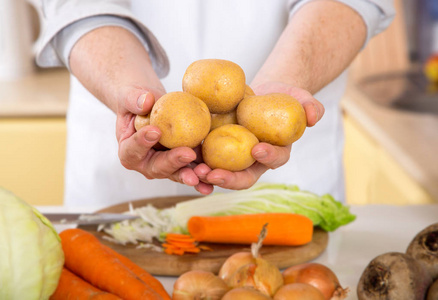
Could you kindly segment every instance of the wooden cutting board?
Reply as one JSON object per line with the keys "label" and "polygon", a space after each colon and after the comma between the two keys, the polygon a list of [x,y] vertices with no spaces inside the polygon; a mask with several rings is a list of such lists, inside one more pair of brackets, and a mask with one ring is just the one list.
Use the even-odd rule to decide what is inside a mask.
{"label": "wooden cutting board", "polygon": [[[108,241],[102,238],[106,234],[102,232],[97,232],[95,226],[81,226],[81,228],[90,232],[99,238],[101,242],[130,259],[153,275],[172,276],[178,276],[188,271],[196,269],[218,273],[221,266],[228,257],[237,252],[250,252],[250,245],[221,244],[203,243],[213,249],[213,251],[202,251],[197,254],[186,254],[182,256],[170,255],[148,249],[137,249],[135,245],[119,245]],[[313,240],[306,245],[293,247],[289,246],[263,246],[260,252],[263,258],[274,264],[281,269],[297,264],[309,261],[317,257],[326,249],[328,242],[328,233],[316,227],[314,231]],[[151,204],[158,208],[165,208],[170,207],[181,201],[186,201],[194,198],[197,196],[179,196],[177,197],[162,197],[133,201],[131,202],[134,208]],[[121,213],[129,210],[129,203],[118,204],[99,211],[104,212]]]}

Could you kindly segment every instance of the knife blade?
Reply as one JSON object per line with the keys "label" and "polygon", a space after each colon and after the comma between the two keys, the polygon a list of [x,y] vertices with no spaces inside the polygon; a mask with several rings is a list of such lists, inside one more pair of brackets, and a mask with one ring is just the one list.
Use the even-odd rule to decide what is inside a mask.
{"label": "knife blade", "polygon": [[43,214],[53,225],[64,224],[91,225],[95,225],[113,223],[120,222],[126,220],[132,220],[140,217],[139,216],[117,213],[45,213]]}

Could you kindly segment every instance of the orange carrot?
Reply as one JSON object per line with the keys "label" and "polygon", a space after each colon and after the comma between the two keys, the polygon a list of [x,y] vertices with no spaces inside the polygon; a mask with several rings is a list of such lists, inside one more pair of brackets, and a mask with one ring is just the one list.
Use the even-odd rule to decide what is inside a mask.
{"label": "orange carrot", "polygon": [[67,269],[63,268],[57,287],[54,293],[50,298],[50,300],[64,300],[71,299],[94,300],[122,300],[118,296],[103,291],[98,289],[74,274]]}
{"label": "orange carrot", "polygon": [[127,267],[112,253],[95,236],[90,233],[80,229],[75,228],[65,230],[60,233],[65,259],[65,265],[70,271],[83,278],[94,286],[98,288],[116,295],[126,300],[151,299],[162,299],[148,284],[144,282]]}
{"label": "orange carrot", "polygon": [[112,249],[108,247],[108,251],[112,253],[125,265],[133,272],[143,281],[153,288],[155,292],[161,296],[163,300],[170,300],[171,298],[160,281],[145,270],[136,264],[128,258],[120,254]]}
{"label": "orange carrot", "polygon": [[234,243],[245,244],[257,242],[262,226],[267,223],[267,235],[263,243],[266,245],[282,245],[295,246],[307,244],[312,240],[313,232],[313,222],[307,217],[302,215],[289,213],[264,213],[260,214],[248,214],[224,216],[195,216],[190,218],[188,222],[188,230],[193,237],[198,241],[218,243]]}
{"label": "orange carrot", "polygon": [[166,242],[162,244],[165,254],[171,254],[182,255],[186,252],[191,253],[199,253],[202,249],[198,247],[197,242],[194,238],[186,234],[168,233],[165,240]]}

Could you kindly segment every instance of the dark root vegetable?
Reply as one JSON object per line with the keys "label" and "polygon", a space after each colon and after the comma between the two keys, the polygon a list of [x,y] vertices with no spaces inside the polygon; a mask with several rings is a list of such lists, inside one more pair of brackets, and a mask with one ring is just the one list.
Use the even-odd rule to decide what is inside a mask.
{"label": "dark root vegetable", "polygon": [[411,256],[415,259],[423,264],[434,280],[438,278],[438,223],[429,226],[424,229],[416,235],[409,245],[407,249],[406,253]]}
{"label": "dark root vegetable", "polygon": [[436,280],[435,280],[433,284],[430,286],[428,291],[426,300],[437,300],[438,298],[438,279]]}
{"label": "dark root vegetable", "polygon": [[404,253],[394,252],[390,252],[378,256],[371,261],[364,271],[360,279],[357,289],[358,300],[378,299],[397,300],[424,300],[428,288],[432,282],[431,277],[422,264],[418,262],[410,256]]}

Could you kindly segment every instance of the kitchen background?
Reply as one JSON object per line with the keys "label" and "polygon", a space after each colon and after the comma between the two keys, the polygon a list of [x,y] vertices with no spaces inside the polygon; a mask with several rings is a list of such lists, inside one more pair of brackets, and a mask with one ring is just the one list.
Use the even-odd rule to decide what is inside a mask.
{"label": "kitchen background", "polygon": [[[350,74],[351,79],[342,104],[344,116],[346,138],[345,157],[347,200],[350,204],[388,203],[393,204],[418,204],[438,202],[438,87],[431,79],[438,77],[438,58],[434,68],[431,58],[434,53],[438,53],[438,0],[396,0],[397,16],[390,28],[374,39],[353,63]],[[0,0],[0,185],[33,205],[54,205],[62,203],[63,191],[63,170],[65,154],[65,114],[68,103],[69,78],[66,69],[39,69],[33,64],[34,43],[38,42],[41,14],[35,7],[36,1],[14,0]],[[423,72],[426,65],[433,71]]]}

